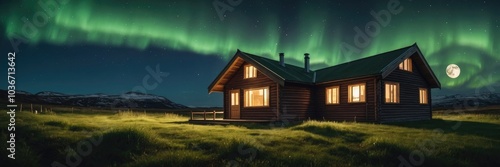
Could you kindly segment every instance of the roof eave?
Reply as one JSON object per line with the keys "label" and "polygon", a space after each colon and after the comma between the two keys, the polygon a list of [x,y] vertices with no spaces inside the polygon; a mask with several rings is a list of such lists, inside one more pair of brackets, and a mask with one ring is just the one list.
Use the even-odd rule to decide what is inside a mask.
{"label": "roof eave", "polygon": [[[405,61],[404,60],[407,58],[411,56],[414,52],[415,47],[411,47],[409,48],[399,56],[388,64],[383,68],[380,71],[381,74],[383,79],[384,78],[386,77],[397,67],[395,66],[399,64],[399,62]],[[412,54],[409,54],[410,53]]]}
{"label": "roof eave", "polygon": [[249,61],[249,63],[250,63],[257,66],[258,69],[264,69],[266,70],[261,70],[262,74],[263,73],[271,79],[276,82],[280,84],[280,85],[284,85],[284,83],[285,79],[281,76],[276,73],[260,63],[261,62],[256,61],[256,60],[249,56],[244,52],[240,52],[241,54],[241,56],[245,56],[244,60]]}
{"label": "roof eave", "polygon": [[285,83],[294,83],[308,85],[313,85],[316,83],[308,82],[301,81],[291,80],[285,80]]}
{"label": "roof eave", "polygon": [[429,72],[432,78],[432,81],[434,85],[430,85],[431,88],[441,88],[441,84],[428,64],[425,58],[421,52],[417,44],[415,43],[414,42],[413,46],[403,53],[401,55],[386,66],[380,71],[382,78],[386,77],[396,69],[398,64],[405,59],[411,56],[416,52],[422,60],[425,67]]}
{"label": "roof eave", "polygon": [[374,73],[376,74],[371,74],[359,76],[356,77],[346,78],[331,80],[327,81],[317,82],[316,85],[329,84],[327,83],[339,82],[349,80],[353,80],[367,78],[379,76],[382,74],[379,73]]}
{"label": "roof eave", "polygon": [[217,83],[223,76],[229,68],[234,62],[237,58],[239,56],[237,56],[240,51],[239,48],[235,54],[234,54],[232,59],[227,63],[225,67],[212,82],[209,86],[208,88],[208,92],[209,94],[213,92],[220,92],[218,91],[214,91],[213,89],[214,87]]}
{"label": "roof eave", "polygon": [[435,74],[432,69],[429,65],[427,61],[421,52],[421,51],[416,43],[415,44],[416,50],[424,62],[424,63],[426,67],[429,71],[431,76],[433,77],[433,81],[435,81],[436,87],[434,88],[441,88],[441,84],[440,82],[435,75]]}
{"label": "roof eave", "polygon": [[243,59],[245,61],[256,66],[256,68],[261,69],[260,71],[265,75],[274,81],[280,84],[280,85],[284,85],[284,78],[280,76],[249,56],[244,52],[243,52],[238,49],[236,53],[235,53],[233,57],[225,67],[208,87],[208,92],[209,94],[213,92],[224,92],[219,90],[214,90],[214,88],[222,77],[226,74],[226,72],[232,65],[236,60],[239,57]]}

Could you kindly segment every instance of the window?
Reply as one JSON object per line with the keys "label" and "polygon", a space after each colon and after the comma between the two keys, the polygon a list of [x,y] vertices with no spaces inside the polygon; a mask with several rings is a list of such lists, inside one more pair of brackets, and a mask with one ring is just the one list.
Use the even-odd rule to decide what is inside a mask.
{"label": "window", "polygon": [[407,71],[412,72],[412,62],[410,58],[405,59],[402,63],[399,64],[399,69]]}
{"label": "window", "polygon": [[427,89],[425,88],[419,88],[419,103],[422,104],[427,104],[428,102],[428,98]]}
{"label": "window", "polygon": [[235,92],[234,92],[232,93],[231,94],[231,104],[232,106],[239,105],[239,93]]}
{"label": "window", "polygon": [[365,102],[365,84],[363,83],[364,84],[360,84],[350,85],[348,87],[348,102],[352,103],[355,102]]}
{"label": "window", "polygon": [[257,70],[254,66],[248,65],[246,67],[245,65],[244,74],[244,79],[250,78],[254,78],[257,77]]}
{"label": "window", "polygon": [[269,106],[269,89],[267,88],[257,88],[255,89],[248,89],[244,90],[244,101],[245,99],[244,106],[247,107],[268,106]]}
{"label": "window", "polygon": [[399,83],[386,82],[385,85],[385,102],[388,103],[399,103]]}
{"label": "window", "polygon": [[326,88],[326,104],[339,104],[339,86],[333,86],[335,87],[330,87]]}

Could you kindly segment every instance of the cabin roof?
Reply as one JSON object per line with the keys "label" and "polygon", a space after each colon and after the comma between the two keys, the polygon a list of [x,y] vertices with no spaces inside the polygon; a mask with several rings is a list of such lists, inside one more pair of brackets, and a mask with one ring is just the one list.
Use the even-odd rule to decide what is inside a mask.
{"label": "cabin roof", "polygon": [[440,88],[441,84],[428,64],[416,43],[409,46],[379,54],[336,65],[314,71],[317,73],[316,84],[354,78],[358,78],[368,76],[380,76],[383,78],[387,77],[391,72],[398,68],[399,64],[406,59],[411,57],[412,61],[417,65],[421,73],[428,83],[431,88]]}
{"label": "cabin roof", "polygon": [[413,46],[409,46],[391,51],[363,58],[329,67],[328,67],[322,69],[316,70],[317,74],[317,78],[316,83],[319,83],[344,79],[350,78],[354,78],[366,76],[370,76],[380,74],[385,67],[408,50]]}
{"label": "cabin roof", "polygon": [[311,85],[331,82],[346,79],[373,76],[380,76],[384,78],[397,68],[399,64],[407,58],[411,57],[417,65],[423,76],[427,81],[431,88],[440,88],[441,86],[439,81],[423,56],[416,43],[413,45],[368,57],[363,58],[333,66],[317,70],[311,70],[307,73],[304,68],[289,64],[282,67],[278,61],[248,53],[238,50],[231,60],[223,70],[211,84],[208,88],[209,92],[222,91],[225,84],[243,63],[247,62],[253,65],[272,80],[282,85],[286,82],[291,82]]}
{"label": "cabin roof", "polygon": [[240,52],[243,54],[254,60],[257,63],[265,67],[269,70],[272,71],[278,76],[283,79],[287,82],[292,82],[308,84],[312,84],[313,78],[313,71],[307,72],[306,72],[304,68],[289,64],[285,64],[285,66],[281,66],[279,62],[279,61],[274,60],[267,58],[259,56],[244,52]]}

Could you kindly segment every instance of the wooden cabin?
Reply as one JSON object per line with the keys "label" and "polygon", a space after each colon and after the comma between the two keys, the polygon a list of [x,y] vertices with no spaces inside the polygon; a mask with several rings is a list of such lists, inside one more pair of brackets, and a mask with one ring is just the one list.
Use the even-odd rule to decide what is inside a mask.
{"label": "wooden cabin", "polygon": [[216,92],[223,92],[224,119],[261,120],[268,120],[285,121],[310,119],[344,121],[377,122],[409,121],[414,120],[427,120],[432,118],[431,93],[431,88],[440,88],[440,84],[418,47],[416,44],[410,46],[368,57],[317,70],[311,70],[309,63],[309,54],[304,54],[304,67],[295,66],[284,62],[284,54],[280,53],[278,61],[248,53],[238,50],[226,66],[208,88],[209,93]]}

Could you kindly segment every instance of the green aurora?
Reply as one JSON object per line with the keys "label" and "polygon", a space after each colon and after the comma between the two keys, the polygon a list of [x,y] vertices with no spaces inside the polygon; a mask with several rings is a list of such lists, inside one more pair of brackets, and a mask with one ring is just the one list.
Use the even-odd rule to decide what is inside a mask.
{"label": "green aurora", "polygon": [[[372,38],[368,46],[349,56],[342,48],[342,42],[354,46],[355,27],[359,27],[363,30],[367,22],[375,20],[370,14],[372,10],[376,12],[386,9],[386,4],[374,3],[370,8],[363,8],[352,10],[342,5],[334,6],[328,5],[324,2],[314,2],[315,5],[301,5],[293,11],[280,11],[281,3],[273,2],[252,6],[247,0],[234,7],[234,11],[226,11],[224,20],[220,19],[211,1],[202,1],[198,3],[183,1],[170,4],[152,2],[147,4],[134,1],[126,1],[127,5],[116,5],[111,1],[102,2],[92,1],[70,1],[60,7],[44,25],[37,27],[37,33],[30,37],[25,36],[23,30],[24,21],[33,22],[33,15],[43,9],[34,1],[22,1],[1,7],[6,36],[11,39],[25,39],[31,46],[42,42],[57,45],[75,45],[90,44],[131,47],[141,50],[155,47],[189,51],[208,56],[220,56],[227,61],[237,49],[277,59],[278,52],[284,52],[287,58],[299,66],[303,59],[303,52],[310,52],[312,67],[324,67],[372,55],[417,43],[434,71],[445,88],[477,88],[495,84],[500,81],[498,73],[500,54],[500,30],[495,5],[483,12],[479,9],[467,10],[468,5],[458,5],[438,8],[426,7],[415,2],[401,1],[401,13],[392,16],[389,25],[380,27],[377,35]],[[446,66],[453,63],[460,66],[462,72],[458,78],[452,79],[446,76],[445,71]]]}

